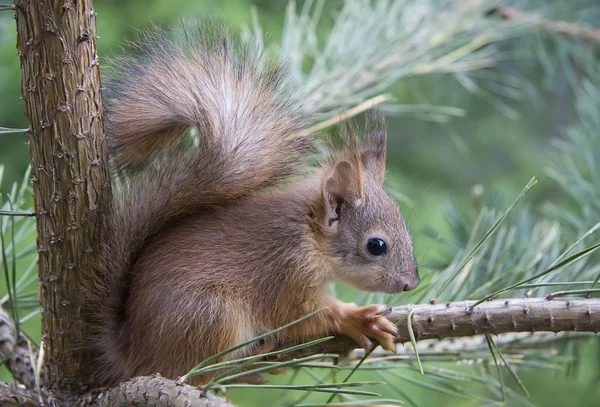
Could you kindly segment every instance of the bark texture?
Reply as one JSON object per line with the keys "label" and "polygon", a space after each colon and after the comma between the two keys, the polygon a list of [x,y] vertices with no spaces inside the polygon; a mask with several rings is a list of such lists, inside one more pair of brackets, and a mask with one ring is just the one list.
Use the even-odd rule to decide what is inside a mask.
{"label": "bark texture", "polygon": [[10,383],[0,383],[0,406],[5,407],[37,407],[42,405],[36,394],[23,388],[18,385]]}
{"label": "bark texture", "polygon": [[165,406],[174,407],[179,406],[184,407],[234,407],[224,399],[208,394],[204,395],[198,388],[180,383],[157,376],[140,376],[121,383],[117,386],[97,395],[88,398],[90,403],[84,398],[80,406],[109,407],[144,406],[154,407]]}
{"label": "bark texture", "polygon": [[77,287],[86,265],[97,254],[94,239],[99,226],[98,208],[110,198],[106,143],[102,114],[98,60],[96,52],[95,14],[90,0],[16,0],[17,44],[22,70],[22,95],[25,102],[32,169],[32,185],[37,227],[38,270],[40,279],[39,298],[42,309],[42,327],[46,377],[43,386],[59,391],[80,391],[85,382],[81,367],[87,363],[82,331],[78,325],[82,299]]}
{"label": "bark texture", "polygon": [[[473,301],[467,301],[443,304],[392,308],[388,318],[397,321],[401,319],[413,308],[412,326],[416,340],[453,337],[470,336],[481,334],[498,334],[506,332],[534,332],[547,331],[554,332],[569,331],[598,333],[600,329],[600,299],[558,299],[548,300],[540,298],[519,298],[512,299],[489,301],[472,308]],[[403,322],[400,326],[397,341],[403,343],[411,340],[408,333],[407,322]]]}

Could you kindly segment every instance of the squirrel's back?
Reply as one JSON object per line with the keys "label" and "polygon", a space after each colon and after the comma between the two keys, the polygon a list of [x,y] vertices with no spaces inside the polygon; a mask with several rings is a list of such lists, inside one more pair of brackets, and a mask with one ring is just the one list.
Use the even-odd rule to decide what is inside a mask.
{"label": "squirrel's back", "polygon": [[306,117],[300,106],[286,90],[281,67],[271,64],[248,51],[238,52],[222,28],[187,25],[178,30],[173,40],[157,28],[143,36],[133,49],[135,53],[115,60],[113,64],[116,74],[105,86],[105,111],[113,178],[114,201],[107,214],[102,238],[103,262],[94,268],[94,285],[90,293],[90,320],[99,357],[99,381],[113,382],[122,378],[122,353],[126,347],[127,333],[123,322],[131,279],[131,270],[138,256],[157,233],[167,225],[201,209],[224,205],[254,194],[259,189],[275,185],[302,165],[310,148],[310,141],[302,131],[306,124]]}

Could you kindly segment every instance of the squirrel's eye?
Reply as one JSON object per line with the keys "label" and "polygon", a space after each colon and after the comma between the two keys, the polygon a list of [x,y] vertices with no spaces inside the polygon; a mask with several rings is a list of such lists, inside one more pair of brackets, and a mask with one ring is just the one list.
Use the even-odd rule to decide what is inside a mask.
{"label": "squirrel's eye", "polygon": [[372,255],[376,256],[380,256],[386,253],[387,249],[387,247],[386,242],[379,238],[372,238],[367,241],[366,248],[368,252]]}

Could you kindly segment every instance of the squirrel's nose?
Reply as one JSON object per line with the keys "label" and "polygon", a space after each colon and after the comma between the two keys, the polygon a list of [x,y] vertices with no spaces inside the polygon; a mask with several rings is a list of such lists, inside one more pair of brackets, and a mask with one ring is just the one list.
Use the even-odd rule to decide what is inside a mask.
{"label": "squirrel's nose", "polygon": [[418,286],[420,282],[420,278],[418,272],[418,266],[415,262],[413,275],[408,278],[405,286],[403,291],[408,291],[413,289],[417,287]]}
{"label": "squirrel's nose", "polygon": [[417,278],[408,282],[404,287],[404,291],[408,291],[412,290],[417,287],[420,281],[419,277],[417,277]]}

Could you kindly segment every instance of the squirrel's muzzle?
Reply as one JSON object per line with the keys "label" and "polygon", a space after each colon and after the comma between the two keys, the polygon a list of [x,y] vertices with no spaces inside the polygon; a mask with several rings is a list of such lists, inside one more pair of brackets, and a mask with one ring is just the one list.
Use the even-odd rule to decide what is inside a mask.
{"label": "squirrel's muzzle", "polygon": [[403,291],[409,291],[414,289],[418,286],[420,282],[420,278],[418,272],[418,267],[415,263],[415,266],[413,274],[408,278],[407,279],[406,285],[404,287]]}
{"label": "squirrel's muzzle", "polygon": [[420,278],[418,272],[418,265],[414,261],[409,270],[403,271],[394,282],[392,287],[390,291],[394,293],[398,293],[415,289],[420,283]]}

